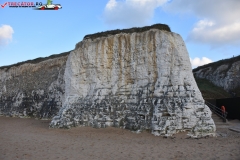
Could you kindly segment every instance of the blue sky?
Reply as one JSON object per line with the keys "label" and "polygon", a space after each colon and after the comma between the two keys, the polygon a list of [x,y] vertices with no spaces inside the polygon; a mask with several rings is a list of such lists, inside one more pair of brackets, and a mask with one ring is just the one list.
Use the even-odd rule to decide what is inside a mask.
{"label": "blue sky", "polygon": [[[173,32],[180,34],[185,41],[193,67],[199,66],[209,62],[232,57],[240,54],[240,0],[203,0],[199,1],[185,0],[88,0],[70,1],[54,0],[53,4],[61,4],[63,8],[57,11],[49,11],[33,10],[30,8],[10,8],[8,5],[4,8],[0,7],[0,66],[8,65],[27,60],[51,55],[60,53],[74,49],[76,43],[82,40],[85,35],[108,30],[134,27],[138,27],[160,23],[168,24]],[[12,1],[0,0],[1,6],[6,2],[23,2],[21,1]],[[28,2],[41,2],[45,4],[46,0],[42,1],[25,1]]]}

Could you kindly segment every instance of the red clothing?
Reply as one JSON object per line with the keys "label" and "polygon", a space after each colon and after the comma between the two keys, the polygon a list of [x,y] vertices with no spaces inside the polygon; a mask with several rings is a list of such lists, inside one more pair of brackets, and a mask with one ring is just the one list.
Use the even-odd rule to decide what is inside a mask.
{"label": "red clothing", "polygon": [[221,109],[224,114],[226,111],[224,106],[221,106]]}

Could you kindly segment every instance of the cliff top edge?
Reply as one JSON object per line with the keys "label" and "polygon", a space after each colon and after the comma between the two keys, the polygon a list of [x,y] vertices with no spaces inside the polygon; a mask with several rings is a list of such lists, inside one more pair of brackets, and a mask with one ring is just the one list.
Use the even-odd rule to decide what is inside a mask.
{"label": "cliff top edge", "polygon": [[223,65],[228,65],[228,69],[226,71],[231,68],[232,64],[238,61],[240,61],[240,55],[230,58],[226,59],[224,59],[214,62],[203,65],[193,69],[193,72],[196,72],[202,69],[209,68],[207,67],[212,67],[214,71],[215,70],[220,66]]}
{"label": "cliff top edge", "polygon": [[[93,34],[89,34],[85,36],[84,35],[84,39],[88,39],[89,38],[93,39],[101,37],[106,37],[110,35],[115,35],[121,33],[135,33],[133,32],[139,33],[150,30],[151,29],[157,29],[166,31],[171,32],[171,30],[169,26],[165,24],[162,24],[158,23],[160,24],[156,24],[149,26],[141,27],[137,27],[126,29],[119,29],[107,31],[95,33]],[[0,65],[0,69],[7,69],[7,70],[11,68],[12,67],[17,67],[23,64],[27,63],[34,64],[39,63],[46,60],[51,59],[52,59],[68,55],[73,50],[66,52],[64,52],[59,54],[55,54],[47,57],[40,57],[35,59],[19,62],[11,65],[1,66]]]}
{"label": "cliff top edge", "polygon": [[119,29],[107,31],[95,33],[93,34],[89,34],[85,36],[84,35],[84,39],[89,39],[87,38],[93,39],[101,37],[106,37],[110,35],[115,35],[121,33],[132,33],[136,32],[138,33],[146,31],[152,29],[157,29],[166,31],[171,32],[171,30],[169,26],[165,24],[162,24],[158,23],[160,24],[156,24],[149,26],[141,27],[137,27],[126,29],[121,29],[121,30]]}
{"label": "cliff top edge", "polygon": [[34,64],[39,63],[46,60],[53,59],[65,56],[66,56],[73,50],[66,52],[65,52],[58,54],[54,54],[47,57],[40,57],[35,59],[19,62],[11,65],[1,66],[0,65],[0,69],[7,69],[7,70],[11,68],[12,67],[17,67],[23,64],[27,63]]}

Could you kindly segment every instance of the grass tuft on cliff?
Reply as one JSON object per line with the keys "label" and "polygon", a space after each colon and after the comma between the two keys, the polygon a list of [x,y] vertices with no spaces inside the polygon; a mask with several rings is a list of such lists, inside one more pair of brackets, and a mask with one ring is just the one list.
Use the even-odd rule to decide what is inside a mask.
{"label": "grass tuft on cliff", "polygon": [[228,98],[232,96],[222,88],[215,85],[209,81],[205,79],[197,78],[195,76],[195,79],[199,89],[201,92],[204,99],[215,99]]}
{"label": "grass tuft on cliff", "polygon": [[126,29],[118,30],[120,29],[108,31],[95,33],[96,34],[89,34],[84,37],[84,39],[90,38],[93,39],[100,37],[106,37],[110,35],[113,35],[121,33],[131,33],[136,32],[138,33],[146,31],[152,29],[157,29],[166,31],[171,32],[171,30],[169,26],[165,24],[162,24],[158,23],[160,24],[155,24],[150,26],[140,27],[141,28],[137,27],[136,27],[128,29]]}

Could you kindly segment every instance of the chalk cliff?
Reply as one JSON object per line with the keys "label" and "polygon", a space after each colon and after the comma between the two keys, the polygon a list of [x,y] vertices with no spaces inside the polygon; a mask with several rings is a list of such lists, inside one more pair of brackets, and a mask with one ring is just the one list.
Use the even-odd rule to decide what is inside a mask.
{"label": "chalk cliff", "polygon": [[239,82],[240,74],[240,56],[239,56],[228,59],[222,60],[199,67],[194,69],[193,72],[195,77],[200,78],[206,79],[210,81],[217,86],[224,88],[224,90],[230,93],[234,96],[239,96],[240,94],[240,80]]}
{"label": "chalk cliff", "polygon": [[[52,120],[49,127],[56,128],[69,128],[77,126],[91,126],[97,128],[103,128],[109,126],[121,127],[138,132],[145,130],[150,130],[155,135],[159,135],[170,136],[180,131],[189,131],[189,135],[193,137],[199,136],[214,135],[215,129],[215,125],[211,117],[211,111],[205,103],[193,77],[189,56],[184,42],[179,34],[154,28],[150,28],[141,32],[135,32],[127,33],[121,32],[114,34],[105,34],[102,36],[92,38],[87,36],[80,42],[76,46],[67,59],[64,78],[61,82],[65,81],[65,91],[58,100],[64,104],[57,115]],[[63,77],[59,70],[51,72],[56,74],[55,81],[59,79],[56,77]],[[48,82],[48,87],[52,83]],[[36,85],[35,89],[40,89]]]}
{"label": "chalk cliff", "polygon": [[62,101],[64,101],[65,87],[65,83],[63,78],[65,67],[66,62],[69,52],[68,52],[57,55],[55,55],[45,58],[40,58],[23,62],[9,66],[0,67],[0,115],[10,116],[15,117],[35,117],[41,119],[50,119],[57,114],[62,105]]}

